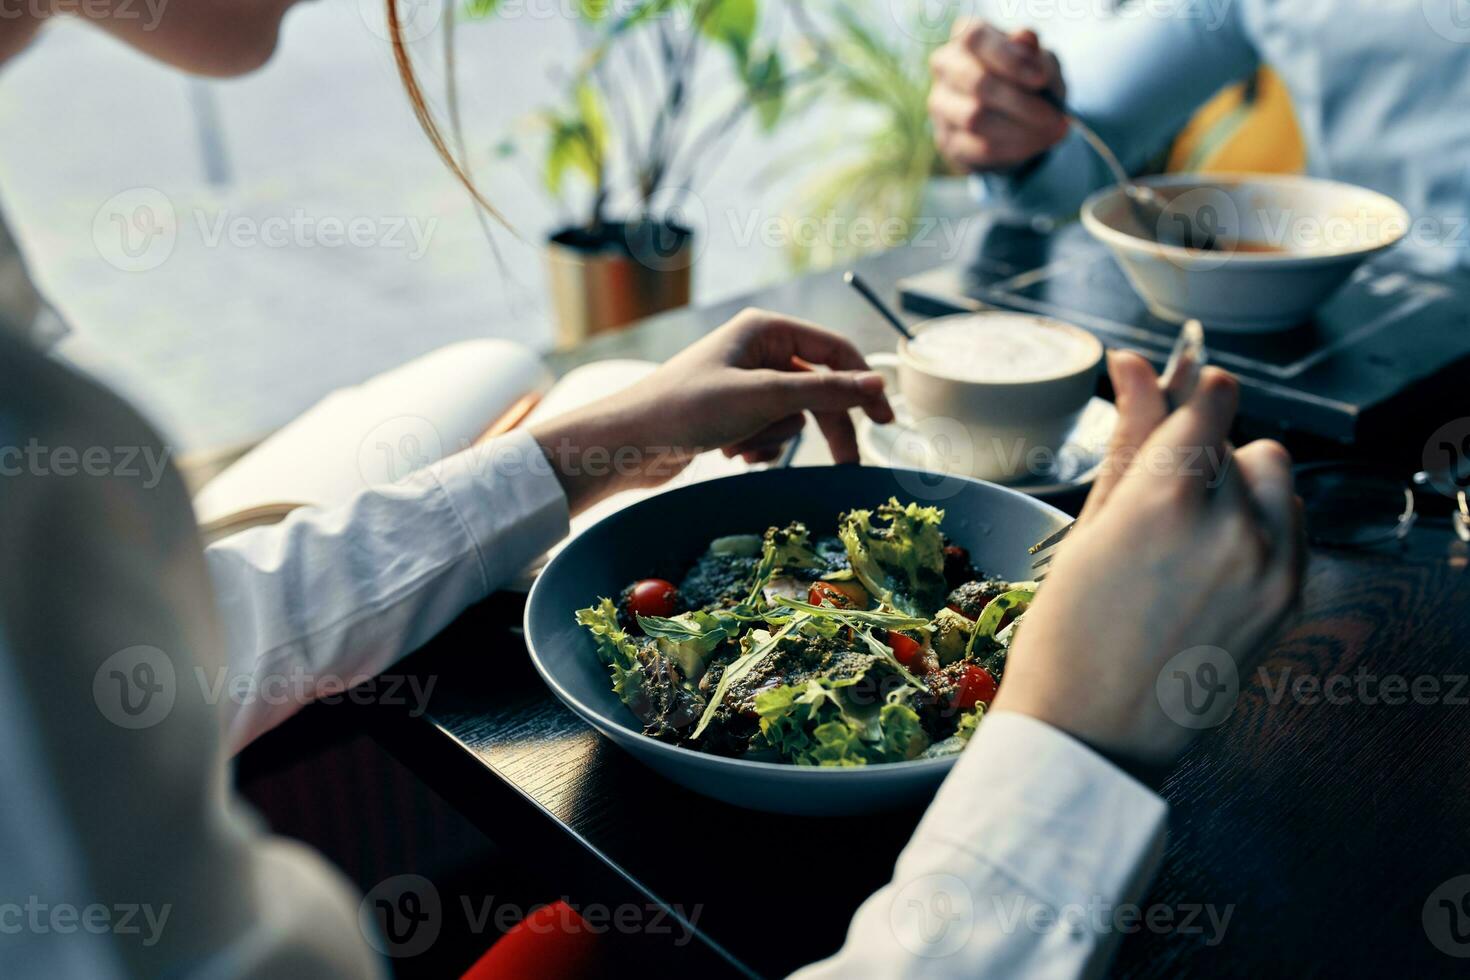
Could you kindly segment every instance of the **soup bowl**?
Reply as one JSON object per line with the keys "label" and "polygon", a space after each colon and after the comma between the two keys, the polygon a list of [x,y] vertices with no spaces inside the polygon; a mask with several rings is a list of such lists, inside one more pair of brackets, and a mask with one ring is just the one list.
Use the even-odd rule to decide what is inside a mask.
{"label": "soup bowl", "polygon": [[[1108,247],[1136,291],[1154,315],[1174,323],[1197,317],[1208,330],[1246,332],[1280,330],[1301,324],[1342,286],[1365,260],[1395,245],[1408,231],[1410,218],[1404,208],[1386,195],[1348,184],[1303,176],[1261,175],[1166,175],[1139,179],[1171,202],[1162,221],[1175,228],[1142,228],[1120,187],[1095,192],[1082,206],[1081,221],[1088,231]],[[1173,244],[1184,221],[1215,237],[1214,248],[1188,248]]]}

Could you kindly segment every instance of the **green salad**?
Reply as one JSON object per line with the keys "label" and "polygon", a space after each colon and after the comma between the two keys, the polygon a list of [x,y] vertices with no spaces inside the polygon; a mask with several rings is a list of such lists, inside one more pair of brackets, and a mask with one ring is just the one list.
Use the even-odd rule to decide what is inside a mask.
{"label": "green salad", "polygon": [[858,509],[839,515],[834,535],[815,537],[803,524],[714,539],[677,583],[656,577],[631,583],[621,594],[576,612],[576,620],[590,632],[615,692],[643,724],[646,735],[699,751],[798,765],[849,766],[943,756],[962,750],[1003,678],[1008,647],[1034,594],[1034,583],[1011,583],[988,578],[973,566],[967,551],[945,540],[942,509],[890,501],[872,510]]}

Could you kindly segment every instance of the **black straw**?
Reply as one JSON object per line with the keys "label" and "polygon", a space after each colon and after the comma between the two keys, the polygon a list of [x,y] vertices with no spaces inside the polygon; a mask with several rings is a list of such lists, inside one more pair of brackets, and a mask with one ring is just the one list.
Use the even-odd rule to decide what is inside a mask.
{"label": "black straw", "polygon": [[866,282],[855,271],[847,271],[844,276],[844,281],[851,286],[868,301],[871,306],[898,332],[907,340],[912,341],[914,336],[892,309],[882,301]]}

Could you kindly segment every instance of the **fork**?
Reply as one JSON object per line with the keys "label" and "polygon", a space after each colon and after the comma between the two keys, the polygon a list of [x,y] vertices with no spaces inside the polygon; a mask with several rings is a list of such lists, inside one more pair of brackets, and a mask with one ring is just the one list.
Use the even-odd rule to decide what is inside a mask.
{"label": "fork", "polygon": [[[1197,384],[1200,371],[1208,362],[1202,325],[1198,320],[1192,319],[1185,322],[1172,349],[1159,383],[1169,410],[1174,411],[1191,397]],[[1045,579],[1045,567],[1050,564],[1056,553],[1056,548],[1066,537],[1076,524],[1074,519],[1028,548],[1028,555],[1038,556],[1031,566],[1036,571],[1034,582]]]}

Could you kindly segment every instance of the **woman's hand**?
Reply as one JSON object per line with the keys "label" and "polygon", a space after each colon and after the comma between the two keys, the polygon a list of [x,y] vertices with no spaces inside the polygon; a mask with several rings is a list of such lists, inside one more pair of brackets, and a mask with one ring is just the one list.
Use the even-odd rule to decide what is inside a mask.
{"label": "woman's hand", "polygon": [[952,39],[931,56],[930,64],[933,80],[928,105],[938,150],[950,165],[962,171],[1003,171],[1021,166],[1062,139],[1069,130],[1063,114],[1036,94],[1047,89],[1062,98],[1066,95],[1059,64],[1055,56],[1041,48],[1036,35],[1027,29],[1008,35],[980,20],[958,23]]}
{"label": "woman's hand", "polygon": [[619,490],[659,484],[683,469],[696,454],[716,447],[752,462],[776,459],[783,444],[802,430],[805,412],[813,412],[837,462],[856,462],[858,455],[849,409],[860,408],[877,423],[893,421],[881,376],[869,370],[861,355],[847,340],[821,327],[750,308],[670,360],[641,383],[610,398],[532,428],[532,433],[556,470],[575,512]]}
{"label": "woman's hand", "polygon": [[1109,358],[1121,415],[1118,438],[1111,449],[1111,473],[1097,484],[1080,521],[1059,549],[1043,587],[1019,631],[994,708],[1032,715],[1126,762],[1155,767],[1172,761],[1200,729],[1222,721],[1231,706],[1213,702],[1223,692],[1233,701],[1232,676],[1243,678],[1249,659],[1291,606],[1299,593],[1304,552],[1299,502],[1294,493],[1289,455],[1277,442],[1259,441],[1232,452],[1226,439],[1239,398],[1235,379],[1216,369],[1205,368],[1193,398],[1169,415],[1152,368],[1139,356],[1116,352]]}

